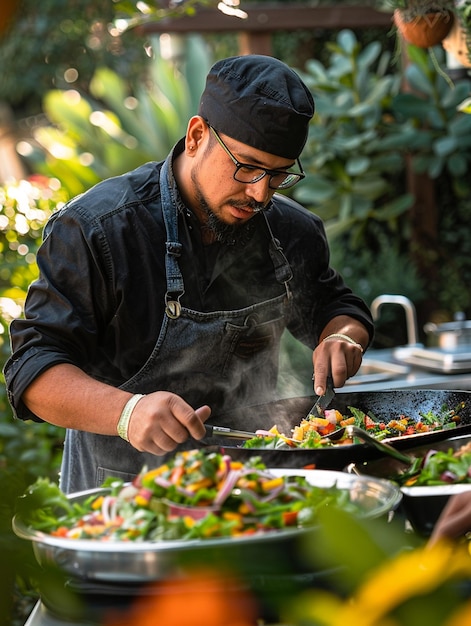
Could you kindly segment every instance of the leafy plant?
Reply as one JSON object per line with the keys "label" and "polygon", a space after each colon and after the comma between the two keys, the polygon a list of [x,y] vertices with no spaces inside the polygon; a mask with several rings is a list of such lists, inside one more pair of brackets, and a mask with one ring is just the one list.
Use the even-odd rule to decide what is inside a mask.
{"label": "leafy plant", "polygon": [[136,84],[133,90],[116,72],[106,68],[98,69],[90,84],[90,96],[75,89],[49,91],[44,98],[44,110],[53,126],[39,126],[34,133],[34,141],[26,151],[23,143],[23,152],[34,170],[50,177],[58,178],[71,195],[76,195],[103,179],[130,170],[147,161],[164,159],[177,140],[184,136],[188,119],[196,113],[198,102],[210,64],[206,49],[199,38],[191,37],[186,40],[188,60],[180,69],[157,54],[149,69],[148,82]]}
{"label": "leafy plant", "polygon": [[461,25],[465,32],[468,45],[468,56],[470,48],[469,44],[471,40],[471,0],[455,0],[455,12],[459,19]]}
{"label": "leafy plant", "polygon": [[37,277],[36,252],[41,240],[42,229],[49,215],[67,200],[68,195],[57,179],[51,180],[41,176],[33,176],[29,179],[5,185],[0,188],[0,344],[1,364],[2,366],[9,350],[8,339],[8,325],[13,318],[20,315],[29,283]]}
{"label": "leafy plant", "polygon": [[390,114],[392,99],[400,90],[400,75],[389,72],[390,54],[382,52],[380,42],[372,42],[362,49],[353,31],[345,30],[339,33],[336,42],[327,45],[331,53],[329,66],[325,67],[317,60],[307,62],[305,79],[315,98],[316,110],[303,160],[307,174],[306,180],[294,193],[297,200],[311,207],[325,220],[328,235],[332,239],[348,233],[349,246],[355,250],[368,243],[368,232],[371,223],[380,223],[387,228],[397,232],[400,228],[400,220],[414,200],[407,193],[397,194],[397,179],[404,175],[403,151],[407,145],[401,136],[391,137],[394,121]]}
{"label": "leafy plant", "polygon": [[143,51],[143,42],[141,37],[131,32],[121,37],[113,26],[114,3],[104,0],[71,0],[65,3],[60,0],[42,0],[40,4],[34,0],[2,0],[2,6],[15,4],[15,11],[7,28],[5,22],[0,26],[5,27],[0,40],[0,65],[2,69],[0,84],[0,101],[5,101],[22,116],[40,114],[42,97],[50,88],[67,86],[66,80],[70,71],[76,73],[81,87],[85,89],[96,68],[105,65],[113,69],[124,77],[142,75],[148,60]]}
{"label": "leafy plant", "polygon": [[[460,107],[471,87],[469,78],[453,83],[439,68],[444,62],[444,50],[434,50],[435,59],[426,51],[413,46],[408,47],[410,62],[404,70],[394,73],[389,64],[389,55],[383,53],[376,41],[362,48],[351,31],[343,31],[329,48],[331,57],[324,67],[319,61],[308,61],[305,79],[311,88],[316,102],[317,111],[311,126],[310,135],[303,157],[303,165],[308,174],[305,181],[294,190],[295,198],[324,218],[336,266],[355,290],[370,302],[380,292],[407,293],[416,304],[423,299],[423,324],[435,308],[450,312],[450,320],[458,302],[469,304],[466,285],[467,254],[464,247],[449,246],[453,234],[439,230],[441,221],[445,228],[451,223],[442,220],[442,213],[450,211],[456,216],[452,230],[460,223],[467,224],[457,214],[457,204],[469,195],[468,173],[470,168],[471,118]],[[412,210],[418,201],[407,189],[410,172],[429,181],[436,196],[437,216],[433,215],[434,207],[430,207],[430,224],[437,224],[436,232],[428,231],[430,245],[421,246],[422,226]],[[373,263],[383,269],[376,277],[370,270]],[[401,88],[405,78],[408,85],[407,91]]]}
{"label": "leafy plant", "polygon": [[[408,153],[412,154],[412,161],[416,172],[427,173],[433,180],[445,172],[455,179],[465,176],[471,163],[471,117],[459,110],[459,105],[469,94],[471,83],[470,79],[464,79],[452,85],[442,74],[436,71],[435,63],[427,52],[414,46],[409,46],[408,52],[411,62],[405,69],[404,76],[410,86],[410,91],[396,94],[392,103],[392,110],[400,124],[396,128],[396,137],[401,136]],[[438,60],[443,60],[443,51],[437,50]]]}
{"label": "leafy plant", "polygon": [[448,13],[454,10],[454,0],[385,0],[384,4],[387,8],[400,11],[403,16],[405,21],[414,21],[417,17],[421,17],[431,13]]}
{"label": "leafy plant", "polygon": [[[34,0],[2,0],[0,51],[0,65],[2,69],[0,84],[0,101],[4,101],[23,115],[35,115],[41,111],[41,101],[45,93],[54,87],[67,88],[71,73],[77,75],[77,83],[82,91],[88,91],[88,84],[97,69],[102,66],[111,69],[125,80],[138,77],[142,80],[151,61],[144,52],[147,36],[137,28],[131,28],[138,24],[190,15],[200,6],[214,5],[214,0],[185,0],[149,3],[127,0],[112,2],[105,0],[71,0],[65,4],[62,0],[42,0],[40,4]],[[7,9],[11,14],[11,19],[7,21]]]}
{"label": "leafy plant", "polygon": [[[28,581],[35,568],[35,562],[31,548],[14,536],[11,529],[11,519],[15,509],[16,499],[37,476],[46,476],[57,481],[62,452],[64,430],[46,423],[36,424],[14,420],[7,398],[4,383],[0,387],[0,491],[2,495],[0,506],[0,551],[3,557],[0,567],[0,624],[16,624],[13,614],[29,611],[36,596]],[[0,187],[0,370],[9,356],[8,327],[12,319],[21,315],[24,301],[29,283],[37,276],[36,252],[41,240],[41,232],[45,222],[52,212],[61,206],[68,196],[57,180],[49,180],[39,175],[28,179]]]}
{"label": "leafy plant", "polygon": [[[360,254],[352,254],[347,245],[341,245],[341,241],[336,241],[332,248],[332,264],[339,269],[351,288],[368,303],[381,294],[385,293],[385,285],[387,285],[387,293],[401,294],[416,302],[420,301],[425,295],[424,285],[423,281],[410,260],[401,250],[399,241],[391,241],[384,233],[378,232],[378,250],[363,249]],[[371,272],[372,267],[382,268],[380,272]]]}
{"label": "leafy plant", "polygon": [[295,595],[285,608],[284,619],[294,626],[339,626],[350,623],[365,626],[414,626],[418,623],[426,623],[430,626],[451,626],[468,623],[471,613],[467,587],[471,573],[471,562],[466,544],[453,545],[443,542],[430,547],[405,534],[400,524],[400,517],[389,524],[385,519],[364,520],[355,519],[347,513],[326,508],[319,513],[320,522],[319,531],[315,538],[304,543],[304,555],[322,571],[322,568],[335,572],[326,588],[307,590],[303,593]]}

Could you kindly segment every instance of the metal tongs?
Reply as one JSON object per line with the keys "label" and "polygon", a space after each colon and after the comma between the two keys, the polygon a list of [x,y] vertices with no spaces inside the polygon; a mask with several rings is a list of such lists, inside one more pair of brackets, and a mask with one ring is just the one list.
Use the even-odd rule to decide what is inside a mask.
{"label": "metal tongs", "polygon": [[415,458],[406,454],[402,453],[386,442],[377,439],[361,428],[353,425],[347,425],[336,430],[324,436],[324,438],[333,441],[341,439],[345,434],[352,439],[356,437],[365,443],[394,458],[409,466],[414,462]]}
{"label": "metal tongs", "polygon": [[220,426],[215,425],[205,424],[205,427],[207,436],[219,436],[246,440],[251,439],[257,437],[256,433],[246,431],[238,430]]}
{"label": "metal tongs", "polygon": [[327,376],[326,387],[325,393],[321,396],[317,396],[317,400],[310,410],[307,415],[307,420],[311,417],[324,417],[324,412],[331,402],[335,396],[335,392],[333,388],[333,381],[331,376]]}

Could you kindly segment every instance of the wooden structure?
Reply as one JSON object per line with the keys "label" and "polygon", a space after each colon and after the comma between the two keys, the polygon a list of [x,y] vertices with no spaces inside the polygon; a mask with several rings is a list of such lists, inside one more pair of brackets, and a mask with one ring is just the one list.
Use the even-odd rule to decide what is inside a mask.
{"label": "wooden structure", "polygon": [[167,33],[184,34],[192,32],[203,33],[238,33],[240,54],[272,54],[271,37],[274,32],[319,29],[365,28],[378,27],[390,28],[392,24],[392,14],[366,7],[352,6],[310,7],[305,4],[278,4],[251,4],[244,7],[248,16],[246,19],[227,15],[216,8],[199,8],[194,15],[154,22],[139,26],[136,31],[142,33]]}

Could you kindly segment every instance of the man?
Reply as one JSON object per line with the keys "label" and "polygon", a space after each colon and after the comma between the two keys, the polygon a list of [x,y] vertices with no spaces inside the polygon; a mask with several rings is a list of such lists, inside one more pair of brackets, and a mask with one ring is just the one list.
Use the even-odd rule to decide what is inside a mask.
{"label": "man", "polygon": [[29,289],[24,318],[11,325],[12,355],[5,368],[9,398],[18,418],[42,420],[67,428],[60,486],[67,492],[95,487],[109,475],[130,479],[145,465],[154,467],[179,446],[192,447],[215,441],[205,437],[204,423],[212,412],[214,423],[229,427],[267,428],[273,424],[233,424],[221,417],[226,409],[274,399],[280,338],[285,328],[313,350],[316,392],[323,394],[329,373],[338,388],[357,371],[373,333],[370,312],[329,265],[329,251],[320,219],[276,191],[289,188],[304,176],[299,159],[315,109],[311,94],[295,72],[272,57],[252,55],[219,60],[210,70],[198,114],[190,119],[186,134],[163,163],[149,163],[128,174],[102,182],[51,217],[38,258],[40,277]]}

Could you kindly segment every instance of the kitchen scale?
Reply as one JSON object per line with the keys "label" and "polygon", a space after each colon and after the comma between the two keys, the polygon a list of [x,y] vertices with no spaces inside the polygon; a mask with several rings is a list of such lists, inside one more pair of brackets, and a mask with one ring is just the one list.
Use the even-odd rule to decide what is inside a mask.
{"label": "kitchen scale", "polygon": [[446,374],[450,374],[471,372],[471,345],[464,345],[451,350],[447,350],[436,348],[426,348],[418,346],[409,346],[397,348],[393,351],[394,360],[427,370]]}

